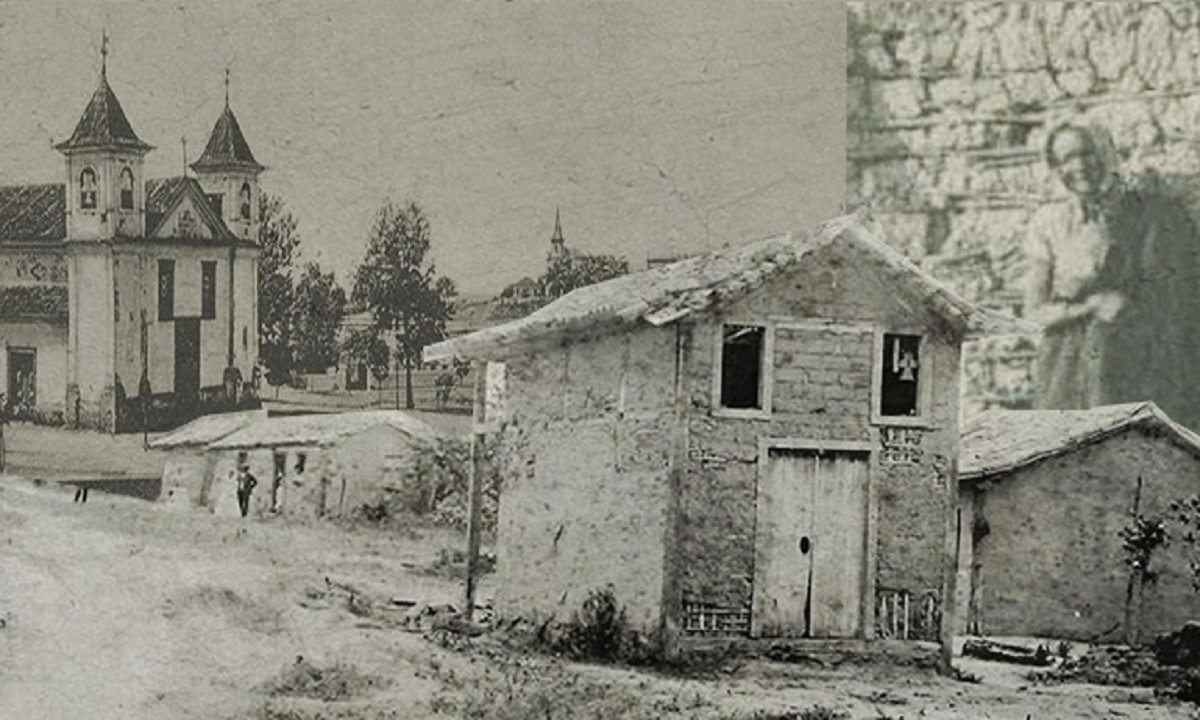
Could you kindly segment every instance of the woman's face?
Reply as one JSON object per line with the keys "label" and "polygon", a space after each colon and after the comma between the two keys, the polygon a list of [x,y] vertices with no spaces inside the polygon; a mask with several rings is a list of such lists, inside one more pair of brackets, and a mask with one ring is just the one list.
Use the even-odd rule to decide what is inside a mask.
{"label": "woman's face", "polygon": [[1077,195],[1086,196],[1092,195],[1102,189],[1104,179],[1104,167],[1088,136],[1074,128],[1060,132],[1051,144],[1050,159],[1064,186]]}

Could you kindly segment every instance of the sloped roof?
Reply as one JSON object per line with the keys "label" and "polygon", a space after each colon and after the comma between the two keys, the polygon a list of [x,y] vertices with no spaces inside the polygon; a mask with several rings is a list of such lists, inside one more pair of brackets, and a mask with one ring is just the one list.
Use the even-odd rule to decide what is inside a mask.
{"label": "sloped roof", "polygon": [[65,186],[61,183],[51,184],[33,184],[0,187],[0,243],[59,243],[66,237],[65,204]]}
{"label": "sloped roof", "polygon": [[419,443],[434,443],[438,438],[437,432],[423,421],[399,411],[359,411],[269,418],[262,420],[210,444],[209,449],[243,449],[297,445],[315,446],[332,443],[339,439],[382,425],[387,425],[400,431]]}
{"label": "sloped roof", "polygon": [[98,147],[117,147],[146,151],[153,147],[139,139],[131,126],[118,100],[107,82],[106,76],[102,74],[99,85],[87,105],[71,137],[55,146],[58,150],[69,150]]}
{"label": "sloped roof", "polygon": [[20,285],[18,286],[0,286],[0,319],[9,320],[43,320],[55,322],[68,320],[68,288],[63,285]]}
{"label": "sloped roof", "polygon": [[191,165],[192,169],[198,171],[225,168],[240,168],[258,171],[265,169],[255,158],[241,130],[238,122],[230,107],[226,105],[213,128],[206,146],[200,158]]}
{"label": "sloped roof", "polygon": [[1200,436],[1174,422],[1152,402],[1139,402],[1098,407],[1088,410],[988,410],[973,417],[964,423],[960,445],[959,479],[964,480],[982,479],[1009,472],[1046,459],[1062,455],[1135,427],[1158,429],[1200,457]]}
{"label": "sloped roof", "polygon": [[149,447],[156,449],[169,449],[183,447],[196,447],[203,446],[232,434],[254,422],[267,419],[266,410],[254,410],[238,412],[219,413],[202,416],[172,431],[158,437],[149,443]]}
{"label": "sloped roof", "polygon": [[879,261],[881,270],[897,279],[930,307],[966,333],[985,335],[1037,333],[1038,327],[968,303],[882,241],[872,236],[854,214],[833,219],[795,239],[789,234],[755,241],[729,250],[720,251],[629,274],[572,291],[548,305],[520,319],[426,347],[424,355],[428,362],[455,356],[465,358],[504,357],[529,342],[559,335],[646,322],[658,327],[745,295],[777,276],[795,271],[812,252],[841,241],[861,249]]}
{"label": "sloped roof", "polygon": [[171,177],[148,180],[145,187],[146,205],[146,237],[152,237],[164,221],[186,197],[191,197],[201,220],[210,230],[218,241],[238,240],[210,204],[199,183],[195,178],[184,176]]}

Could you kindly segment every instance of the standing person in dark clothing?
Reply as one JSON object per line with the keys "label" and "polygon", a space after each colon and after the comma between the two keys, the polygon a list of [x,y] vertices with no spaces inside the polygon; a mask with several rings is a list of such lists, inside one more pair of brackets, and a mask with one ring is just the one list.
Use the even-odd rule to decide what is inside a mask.
{"label": "standing person in dark clothing", "polygon": [[253,490],[257,484],[257,480],[249,470],[248,465],[242,465],[239,469],[237,485],[237,496],[241,515],[243,518],[248,515],[249,503]]}

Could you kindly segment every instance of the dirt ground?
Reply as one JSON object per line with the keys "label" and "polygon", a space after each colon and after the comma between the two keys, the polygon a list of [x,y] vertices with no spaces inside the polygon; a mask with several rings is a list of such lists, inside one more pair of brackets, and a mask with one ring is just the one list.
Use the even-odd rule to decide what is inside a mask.
{"label": "dirt ground", "polygon": [[[750,718],[755,711],[802,710],[819,704],[859,718],[1192,718],[1190,706],[1154,704],[1148,692],[1080,685],[1036,687],[1023,680],[1023,669],[968,659],[961,666],[985,678],[982,684],[958,682],[913,669],[879,667],[829,668],[752,661],[709,677],[687,678],[647,672],[450,650],[395,626],[401,610],[356,608],[346,593],[332,591],[325,580],[352,585],[366,596],[456,603],[461,595],[458,580],[425,572],[443,548],[461,547],[461,538],[444,529],[395,530],[245,521],[169,510],[137,499],[94,493],[87,504],[74,504],[69,489],[0,477],[0,709],[0,718],[201,718],[212,720],[252,718],[591,717],[578,709],[586,704],[604,717]],[[485,579],[482,597],[492,592]]]}

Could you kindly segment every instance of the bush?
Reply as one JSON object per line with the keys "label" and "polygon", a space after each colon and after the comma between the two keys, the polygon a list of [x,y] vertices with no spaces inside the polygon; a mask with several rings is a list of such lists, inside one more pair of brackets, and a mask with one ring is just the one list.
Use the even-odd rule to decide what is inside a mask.
{"label": "bush", "polygon": [[606,662],[623,662],[636,665],[650,663],[657,657],[653,643],[641,633],[629,627],[625,610],[620,606],[611,585],[605,588],[591,590],[579,609],[573,613],[571,620],[560,628],[556,638],[551,643],[553,649],[577,660],[588,660]]}

